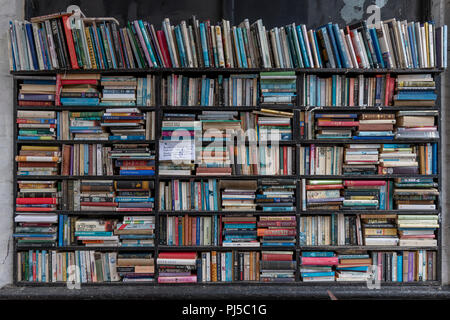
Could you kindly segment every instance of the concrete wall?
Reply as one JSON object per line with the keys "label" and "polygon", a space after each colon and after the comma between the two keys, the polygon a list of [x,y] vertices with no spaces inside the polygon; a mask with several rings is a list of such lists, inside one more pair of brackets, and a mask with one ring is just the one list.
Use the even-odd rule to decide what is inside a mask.
{"label": "concrete wall", "polygon": [[[13,101],[12,92],[12,79],[9,73],[9,64],[7,50],[7,33],[9,20],[23,19],[24,13],[24,0],[0,0],[0,117],[0,153],[1,157],[0,166],[0,287],[12,282],[12,261],[13,255],[12,236],[12,211],[13,201],[12,197],[13,161],[12,157],[13,135],[12,112]],[[442,219],[443,248],[442,277],[444,284],[450,284],[450,270],[448,266],[450,262],[450,219],[446,215],[450,206],[450,201],[447,197],[448,182],[446,177],[450,176],[450,166],[447,165],[450,160],[450,139],[446,139],[450,133],[450,127],[445,124],[450,121],[450,112],[446,112],[446,104],[450,99],[450,81],[446,81],[449,75],[449,70],[443,75],[442,88],[442,143],[446,151],[441,153],[443,168],[443,193],[441,197],[444,208]],[[450,25],[450,0],[432,0],[432,14],[437,25],[445,24]]]}
{"label": "concrete wall", "polygon": [[13,205],[12,192],[13,170],[13,113],[12,78],[9,74],[9,66],[7,38],[8,25],[10,20],[23,20],[24,14],[24,0],[0,0],[0,104],[0,153],[1,157],[0,164],[0,264],[0,288],[4,285],[12,282],[12,261],[13,256],[12,225],[12,221],[13,213],[11,209]]}

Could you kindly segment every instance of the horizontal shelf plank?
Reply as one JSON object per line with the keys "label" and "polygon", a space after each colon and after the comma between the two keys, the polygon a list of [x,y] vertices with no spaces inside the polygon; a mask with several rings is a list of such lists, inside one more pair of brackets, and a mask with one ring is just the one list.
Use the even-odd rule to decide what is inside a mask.
{"label": "horizontal shelf plank", "polygon": [[18,181],[23,180],[134,180],[138,179],[149,180],[155,180],[155,176],[147,176],[143,175],[135,176],[122,176],[118,175],[108,176],[66,176],[58,175],[36,176],[31,176],[27,175],[25,176],[17,175],[16,178]]}
{"label": "horizontal shelf plank", "polygon": [[392,144],[399,143],[410,144],[431,143],[435,142],[435,143],[439,142],[440,138],[415,138],[413,139],[397,139],[389,140],[379,139],[367,140],[345,139],[299,139],[299,144],[334,144],[332,145],[339,144]]}
{"label": "horizontal shelf plank", "polygon": [[35,110],[58,111],[66,111],[64,110],[73,111],[102,111],[106,109],[110,109],[131,108],[137,108],[143,111],[155,111],[157,107],[151,106],[137,106],[139,105],[133,106],[97,106],[77,105],[72,106],[17,106],[16,107],[17,110]]}

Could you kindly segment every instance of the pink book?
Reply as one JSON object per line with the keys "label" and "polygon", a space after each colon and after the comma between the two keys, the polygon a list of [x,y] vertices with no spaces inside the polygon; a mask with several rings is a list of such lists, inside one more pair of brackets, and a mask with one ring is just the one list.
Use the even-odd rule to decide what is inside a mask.
{"label": "pink book", "polygon": [[336,265],[340,262],[339,261],[338,257],[301,257],[301,264],[304,265]]}
{"label": "pink book", "polygon": [[345,180],[344,182],[344,186],[382,186],[386,185],[386,181],[380,180]]}
{"label": "pink book", "polygon": [[197,281],[197,276],[195,275],[193,276],[178,276],[162,277],[158,277],[158,282],[161,283],[196,283]]}
{"label": "pink book", "polygon": [[138,21],[134,21],[133,23],[135,27],[136,31],[138,35],[139,40],[141,44],[141,46],[144,52],[148,63],[150,67],[153,67],[153,64],[150,58],[148,50],[142,34]]}
{"label": "pink book", "polygon": [[160,30],[156,32],[159,44],[162,54],[165,65],[165,66],[169,68],[172,67],[172,64],[169,56],[167,42],[163,31]]}

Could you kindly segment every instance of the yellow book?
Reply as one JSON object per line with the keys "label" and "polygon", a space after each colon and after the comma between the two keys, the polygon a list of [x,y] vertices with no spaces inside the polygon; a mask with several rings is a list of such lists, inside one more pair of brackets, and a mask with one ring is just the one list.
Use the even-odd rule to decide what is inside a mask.
{"label": "yellow book", "polygon": [[59,151],[59,147],[57,146],[24,146],[26,145],[22,146],[21,150],[28,151]]}
{"label": "yellow book", "polygon": [[89,28],[87,27],[85,27],[86,40],[87,42],[89,54],[89,58],[93,69],[97,69],[98,68],[96,63],[94,50],[91,37],[90,36]]}
{"label": "yellow book", "polygon": [[424,25],[425,29],[425,33],[426,51],[426,67],[430,67],[430,62],[429,41],[430,41],[429,36],[429,32],[428,27],[429,29],[428,22],[425,22]]}

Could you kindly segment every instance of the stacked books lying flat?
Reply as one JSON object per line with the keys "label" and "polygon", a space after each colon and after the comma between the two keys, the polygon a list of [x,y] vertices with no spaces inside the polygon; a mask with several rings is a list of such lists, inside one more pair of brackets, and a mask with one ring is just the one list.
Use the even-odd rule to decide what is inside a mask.
{"label": "stacked books lying flat", "polygon": [[299,237],[300,245],[310,246],[323,245],[363,245],[363,242],[361,230],[361,221],[359,215],[345,215],[341,213],[336,214],[335,213],[325,216],[304,216],[300,217],[300,222]]}
{"label": "stacked books lying flat", "polygon": [[116,224],[114,230],[114,234],[119,236],[120,245],[123,247],[153,247],[154,245],[155,231],[154,233],[155,225],[155,216],[124,216],[122,222]]}
{"label": "stacked books lying flat", "polygon": [[256,223],[257,217],[249,216],[226,216],[222,218],[223,226],[222,233],[223,237],[222,246],[227,247],[258,247],[261,245],[257,239],[257,234]]}
{"label": "stacked books lying flat", "polygon": [[306,180],[302,180],[303,196],[302,206],[303,210],[311,210],[315,209],[322,210],[338,210],[342,209],[347,210],[393,210],[393,199],[394,191],[393,182],[389,180]]}
{"label": "stacked books lying flat", "polygon": [[256,198],[257,181],[245,180],[238,181],[228,180],[221,180],[220,182],[221,198],[222,202],[221,203],[223,211],[256,211],[255,197]]}
{"label": "stacked books lying flat", "polygon": [[394,106],[421,106],[425,107],[427,106],[434,107],[438,95],[435,93],[436,87],[435,82],[431,74],[409,74],[407,75],[398,75],[396,82],[396,94],[394,97]]}
{"label": "stacked books lying flat", "polygon": [[[111,180],[75,180],[73,187],[73,210],[78,211],[116,211],[117,204],[114,201],[114,182]],[[69,203],[69,211],[71,206]]]}
{"label": "stacked books lying flat", "polygon": [[296,263],[293,251],[261,251],[260,274],[260,280],[263,282],[294,282],[295,280]]}
{"label": "stacked books lying flat", "polygon": [[199,254],[197,271],[197,282],[221,282],[244,281],[259,281],[260,279],[259,273],[260,265],[260,252],[244,252],[238,251],[222,252],[212,251],[210,252],[202,252]]}
{"label": "stacked books lying flat", "polygon": [[109,154],[110,159],[114,161],[115,170],[119,175],[130,176],[141,175],[152,176],[155,174],[155,151],[150,149],[149,144],[115,144]]}
{"label": "stacked books lying flat", "polygon": [[394,114],[384,114],[380,115],[376,114],[359,114],[358,129],[352,139],[365,140],[377,139],[392,140],[394,137],[394,125],[396,122]]}
{"label": "stacked books lying flat", "polygon": [[383,174],[437,174],[437,143],[428,143],[423,145],[399,144],[385,144],[381,145],[379,156],[379,160],[378,173]]}
{"label": "stacked books lying flat", "polygon": [[109,134],[101,125],[103,111],[84,111],[76,112],[62,111],[57,114],[58,126],[57,134],[59,139],[64,140],[108,140]]}
{"label": "stacked books lying flat", "polygon": [[[334,146],[322,146],[314,144],[307,146],[300,146],[300,174],[309,175],[341,175],[343,170],[345,170],[345,165],[343,165],[344,151],[344,147]],[[347,150],[345,153],[347,160]]]}
{"label": "stacked books lying flat", "polygon": [[59,94],[58,90],[61,90],[59,102],[57,97],[56,101],[57,105],[60,104],[64,106],[75,106],[79,105],[94,106],[99,105],[99,96],[98,85],[101,75],[92,73],[90,74],[64,74],[60,75],[61,89],[59,88],[57,83],[57,95]]}
{"label": "stacked books lying flat", "polygon": [[436,201],[439,195],[438,183],[434,182],[432,178],[399,178],[395,180],[395,186],[393,196],[397,209],[402,210],[436,210]]}
{"label": "stacked books lying flat", "polygon": [[193,181],[182,181],[178,180],[160,181],[159,186],[159,210],[173,211],[178,210],[213,211],[219,210],[219,199],[218,195],[220,192],[218,179],[208,179],[207,180]]}
{"label": "stacked books lying flat", "polygon": [[398,215],[397,220],[399,233],[400,237],[399,244],[401,246],[437,246],[437,242],[435,232],[439,227],[439,219],[438,215]]}
{"label": "stacked books lying flat", "polygon": [[67,22],[72,13],[57,13],[33,18],[29,21],[10,21],[8,35],[10,69],[17,70],[80,69],[105,69],[174,67],[263,68],[419,68],[447,67],[447,26],[436,27],[434,22],[415,22],[399,21],[394,18],[371,25],[364,20],[341,28],[331,22],[315,29],[307,30],[305,25],[289,24],[283,27],[266,28],[260,18],[251,24],[247,18],[236,26],[231,26],[229,21],[224,19],[216,25],[211,25],[210,20],[201,22],[194,15],[188,23],[184,20],[174,27],[168,17],[163,20],[161,30],[157,30],[150,22],[139,20],[131,21],[121,28],[115,19],[80,18],[73,27]]}
{"label": "stacked books lying flat", "polygon": [[58,175],[59,171],[59,165],[61,161],[61,154],[59,146],[30,146],[22,145],[18,155],[16,156],[15,160],[17,164],[17,175],[22,176],[24,175],[29,176],[45,176]]}
{"label": "stacked books lying flat", "polygon": [[162,79],[162,105],[173,106],[256,106],[258,102],[258,75],[252,74],[244,74],[231,75],[225,78],[221,75],[216,78],[207,77],[206,75],[199,77],[190,77],[174,74]]}
{"label": "stacked books lying flat", "polygon": [[[293,139],[292,132],[292,124],[293,112],[278,111],[267,109],[262,109],[259,111],[254,111],[253,114],[256,114],[257,126],[256,124],[257,141],[275,141],[279,140],[284,141]],[[248,132],[247,130],[252,128],[245,127],[247,122],[243,122],[242,125],[244,132]],[[241,119],[243,119],[242,112],[241,114]]]}
{"label": "stacked books lying flat", "polygon": [[418,139],[435,138],[439,138],[439,134],[438,129],[435,123],[435,120],[438,115],[439,114],[437,110],[425,110],[421,111],[401,111],[397,112],[397,127],[395,135],[396,138],[405,139]]}
{"label": "stacked books lying flat", "polygon": [[136,95],[137,81],[136,77],[130,76],[101,76],[100,82],[100,86],[102,86],[102,91],[100,100],[100,104],[103,105],[132,106],[136,105]]}
{"label": "stacked books lying flat", "polygon": [[296,216],[260,216],[257,225],[257,235],[259,238],[262,246],[295,246],[296,242]]}
{"label": "stacked books lying flat", "polygon": [[376,281],[389,282],[410,282],[433,281],[437,280],[437,261],[436,263],[437,251],[419,250],[416,251],[383,252],[373,252],[371,253],[373,264],[375,267],[374,278]]}
{"label": "stacked books lying flat", "polygon": [[[92,246],[105,247],[114,247],[119,246],[119,237],[114,234],[115,227],[117,222],[116,220],[94,219],[79,219],[75,218],[75,219],[69,221],[68,231],[74,228],[70,226],[70,222],[75,222],[74,233],[76,243],[88,247]],[[66,242],[66,236],[71,236],[70,233],[62,235],[64,236],[60,241]],[[60,231],[61,233],[62,226],[60,226]]]}
{"label": "stacked books lying flat", "polygon": [[372,259],[367,253],[361,253],[359,254],[338,254],[339,263],[336,267],[336,281],[354,281],[365,282],[369,281],[371,273]]}
{"label": "stacked books lying flat", "polygon": [[123,282],[154,282],[155,264],[154,257],[153,253],[141,252],[121,252],[117,254],[116,271],[121,278]]}
{"label": "stacked books lying flat", "polygon": [[94,176],[109,175],[113,175],[113,166],[112,161],[109,157],[109,153],[111,152],[111,147],[107,147],[100,144],[76,144],[72,145],[62,145],[62,154],[61,175]]}
{"label": "stacked books lying flat", "polygon": [[108,128],[111,133],[108,140],[145,140],[146,136],[145,119],[145,114],[141,113],[139,109],[135,108],[121,108],[119,109],[107,109],[105,113],[102,116],[102,122],[101,124],[102,128]]}
{"label": "stacked books lying flat", "polygon": [[174,216],[160,217],[160,244],[174,246],[217,246],[221,245],[222,238],[221,240],[222,217],[217,215],[205,217],[195,216],[189,216]]}
{"label": "stacked books lying flat", "polygon": [[386,106],[393,105],[394,85],[396,79],[389,74],[385,75],[376,75],[372,76],[364,75],[353,76],[337,75],[333,75],[330,77],[320,77],[316,75],[305,75],[301,77],[302,99],[301,106],[322,106],[326,107],[335,106]]}
{"label": "stacked books lying flat", "polygon": [[304,282],[331,281],[335,281],[335,272],[332,267],[339,264],[339,259],[334,252],[317,252],[313,251],[309,252],[303,251],[300,257],[300,270],[301,280]]}
{"label": "stacked books lying flat", "polygon": [[363,233],[364,241],[365,245],[370,246],[370,245],[381,246],[387,245],[388,246],[396,246],[398,242],[396,215],[368,215],[361,215],[361,222]]}
{"label": "stacked books lying flat", "polygon": [[261,105],[283,105],[292,106],[296,104],[296,80],[297,78],[295,72],[291,71],[287,71],[285,72],[261,72],[260,75],[261,97],[260,100]]}
{"label": "stacked books lying flat", "polygon": [[384,160],[380,160],[379,150],[380,146],[379,144],[350,144],[345,147],[344,165],[342,167],[344,175],[374,175],[378,173],[377,166],[380,162],[380,168]]}
{"label": "stacked books lying flat", "polygon": [[158,271],[158,283],[193,283],[197,282],[197,252],[160,252],[157,259]]}
{"label": "stacked books lying flat", "polygon": [[17,113],[18,134],[17,139],[20,140],[55,140],[57,135],[57,124],[56,113],[53,111],[32,111],[18,110]]}
{"label": "stacked books lying flat", "polygon": [[55,104],[56,84],[56,76],[41,76],[37,77],[33,76],[21,76],[16,79],[22,79],[22,81],[19,85],[18,106],[52,106]]}
{"label": "stacked books lying flat", "polygon": [[14,220],[16,224],[13,236],[16,241],[17,245],[47,245],[51,246],[55,245],[57,229],[56,227],[57,219],[57,215],[51,212],[59,209],[59,195],[57,189],[57,181],[18,181],[18,191],[16,201],[16,214]]}
{"label": "stacked books lying flat", "polygon": [[81,272],[74,272],[75,277],[74,282],[81,283],[118,282],[120,278],[117,272],[117,252],[101,252],[85,250],[65,252],[63,251],[31,250],[27,251],[21,251],[17,253],[18,265],[17,280],[29,282],[52,283],[60,282],[65,284],[70,278],[71,272],[71,268],[75,268]]}
{"label": "stacked books lying flat", "polygon": [[358,127],[357,114],[352,114],[340,113],[338,114],[314,114],[316,120],[315,131],[316,129],[315,136],[316,139],[351,139],[353,133],[356,129]]}
{"label": "stacked books lying flat", "polygon": [[295,211],[296,203],[296,198],[295,194],[296,190],[296,184],[295,180],[279,179],[263,179],[258,181],[258,187],[256,197],[256,202],[257,208],[263,211]]}
{"label": "stacked books lying flat", "polygon": [[154,210],[154,196],[153,198],[154,181],[136,180],[132,181],[128,180],[119,180],[114,182],[115,195],[114,202],[118,204],[115,210],[121,212],[149,212]]}

